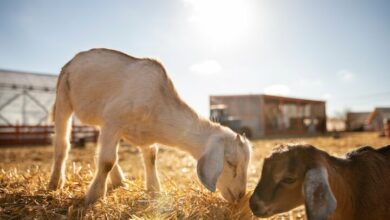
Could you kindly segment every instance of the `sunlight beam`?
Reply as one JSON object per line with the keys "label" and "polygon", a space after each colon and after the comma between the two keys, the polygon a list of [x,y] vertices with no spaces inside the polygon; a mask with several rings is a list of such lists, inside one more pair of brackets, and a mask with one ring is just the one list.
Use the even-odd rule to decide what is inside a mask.
{"label": "sunlight beam", "polygon": [[214,45],[227,44],[235,43],[241,40],[243,36],[247,35],[250,29],[251,17],[252,16],[250,0],[241,0],[243,1],[235,0],[184,0],[190,7],[189,22],[193,24],[199,32],[204,37]]}

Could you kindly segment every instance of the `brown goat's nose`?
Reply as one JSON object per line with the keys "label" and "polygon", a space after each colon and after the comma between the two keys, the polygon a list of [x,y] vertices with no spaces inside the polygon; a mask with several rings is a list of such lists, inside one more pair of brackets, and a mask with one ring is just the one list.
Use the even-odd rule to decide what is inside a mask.
{"label": "brown goat's nose", "polygon": [[264,202],[260,200],[254,195],[252,195],[249,201],[249,205],[252,212],[255,216],[260,217],[266,217],[268,215],[268,211],[264,206]]}

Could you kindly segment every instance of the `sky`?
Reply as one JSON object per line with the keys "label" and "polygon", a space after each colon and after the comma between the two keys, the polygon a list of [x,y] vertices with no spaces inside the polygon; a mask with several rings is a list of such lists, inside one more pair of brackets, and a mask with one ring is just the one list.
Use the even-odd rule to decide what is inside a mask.
{"label": "sky", "polygon": [[137,57],[151,57],[162,61],[182,98],[200,114],[208,116],[209,95],[238,94],[270,94],[323,100],[327,101],[327,114],[331,116],[348,110],[357,111],[372,111],[375,106],[390,106],[390,1],[386,0],[188,0],[123,0],[119,1],[89,0],[1,0],[0,5],[0,68],[14,70],[42,73],[58,74],[62,66],[80,51],[101,47],[116,49]]}

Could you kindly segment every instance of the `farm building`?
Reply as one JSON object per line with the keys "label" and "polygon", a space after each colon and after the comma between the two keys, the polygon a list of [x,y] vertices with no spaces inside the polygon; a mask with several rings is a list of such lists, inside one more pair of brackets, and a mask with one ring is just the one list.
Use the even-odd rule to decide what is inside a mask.
{"label": "farm building", "polygon": [[366,126],[368,118],[370,114],[370,112],[347,112],[346,117],[346,130],[349,131],[363,131],[367,129]]}
{"label": "farm building", "polygon": [[370,130],[380,131],[384,131],[384,126],[390,119],[390,107],[376,107],[373,112],[370,113],[367,119],[367,123]]}
{"label": "farm building", "polygon": [[55,96],[55,91],[57,76],[55,75],[30,73],[4,70],[0,70],[0,125],[43,125],[48,124],[48,118],[51,107],[53,104]]}
{"label": "farm building", "polygon": [[[53,133],[53,127],[50,121],[50,113],[55,99],[57,76],[48,74],[41,74],[25,72],[4,70],[0,70],[0,145],[38,144],[51,144],[51,133]],[[96,130],[85,126],[76,126],[73,130],[72,135],[73,141],[77,141],[86,134],[96,140]]]}
{"label": "farm building", "polygon": [[243,133],[252,138],[258,138],[273,135],[288,135],[293,134],[297,135],[322,133],[326,132],[326,117],[325,102],[323,101],[267,95],[233,95],[231,96],[210,96],[210,117],[211,119],[229,127],[238,132]]}

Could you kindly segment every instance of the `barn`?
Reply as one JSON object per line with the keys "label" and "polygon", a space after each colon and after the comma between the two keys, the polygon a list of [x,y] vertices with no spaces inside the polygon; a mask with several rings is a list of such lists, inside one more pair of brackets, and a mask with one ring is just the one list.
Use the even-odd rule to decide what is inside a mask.
{"label": "barn", "polygon": [[[51,74],[33,73],[0,69],[0,145],[26,145],[24,144],[35,145],[50,144],[53,131],[53,126],[50,120],[51,109],[55,100],[57,76]],[[72,140],[77,141],[86,135],[95,141],[96,130],[85,126],[74,126],[72,134]]]}
{"label": "barn", "polygon": [[31,73],[5,70],[0,70],[0,125],[44,125],[48,124],[49,115],[50,109],[54,102],[57,77],[56,75]]}
{"label": "barn", "polygon": [[252,138],[258,138],[276,135],[298,135],[326,133],[326,106],[324,101],[278,96],[267,95],[261,94],[257,95],[216,95],[210,96],[210,117],[211,119],[229,127],[238,132],[243,133]]}

